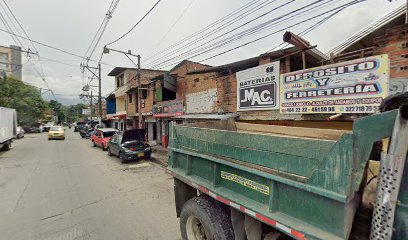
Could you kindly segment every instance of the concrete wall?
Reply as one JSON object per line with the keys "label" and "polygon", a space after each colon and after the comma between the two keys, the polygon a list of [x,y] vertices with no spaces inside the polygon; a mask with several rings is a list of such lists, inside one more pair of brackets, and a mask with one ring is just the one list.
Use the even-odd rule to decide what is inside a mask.
{"label": "concrete wall", "polygon": [[199,92],[186,94],[186,113],[190,114],[193,113],[212,113],[217,112],[217,88],[212,88],[207,90]]}
{"label": "concrete wall", "polygon": [[11,49],[11,76],[13,76],[15,78],[22,80],[22,62],[21,51],[21,47],[11,45],[10,47]]}

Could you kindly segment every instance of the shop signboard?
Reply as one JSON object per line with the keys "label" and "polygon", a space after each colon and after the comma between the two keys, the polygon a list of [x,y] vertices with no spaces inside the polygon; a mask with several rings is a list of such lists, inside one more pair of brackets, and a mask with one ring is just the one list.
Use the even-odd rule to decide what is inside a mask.
{"label": "shop signboard", "polygon": [[389,88],[389,60],[387,54],[370,57],[329,65],[293,72],[281,75],[280,104],[280,112],[287,114],[305,114],[328,113],[372,113],[377,111],[379,106],[383,99],[388,96]]}
{"label": "shop signboard", "polygon": [[237,81],[237,111],[264,110],[270,110],[279,109],[279,61],[241,71],[236,73]]}
{"label": "shop signboard", "polygon": [[164,117],[179,116],[184,114],[184,111],[183,100],[174,100],[170,101],[162,102],[153,106],[153,117]]}
{"label": "shop signboard", "polygon": [[91,109],[87,108],[89,109],[82,109],[82,115],[90,115],[91,113]]}

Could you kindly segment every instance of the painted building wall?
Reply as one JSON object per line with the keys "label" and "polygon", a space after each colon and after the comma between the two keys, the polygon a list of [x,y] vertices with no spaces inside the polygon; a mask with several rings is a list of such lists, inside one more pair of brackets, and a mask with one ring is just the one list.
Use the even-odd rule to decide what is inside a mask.
{"label": "painted building wall", "polygon": [[178,89],[179,96],[184,98],[186,109],[186,114],[199,113],[217,113],[218,109],[218,95],[216,75],[215,73],[207,73],[203,74],[186,75],[184,79],[185,83],[182,89]]}

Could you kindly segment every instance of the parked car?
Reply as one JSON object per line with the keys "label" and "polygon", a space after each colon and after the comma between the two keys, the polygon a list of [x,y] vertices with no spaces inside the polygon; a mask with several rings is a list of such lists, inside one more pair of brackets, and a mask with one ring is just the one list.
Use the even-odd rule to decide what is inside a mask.
{"label": "parked car", "polygon": [[49,132],[51,127],[53,126],[53,123],[50,122],[46,124],[43,126],[43,131],[45,132]]}
{"label": "parked car", "polygon": [[18,139],[23,138],[25,133],[24,129],[20,126],[18,126],[16,130],[17,134],[16,135],[16,139]]}
{"label": "parked car", "polygon": [[98,146],[105,150],[108,148],[108,142],[112,136],[116,134],[118,131],[117,129],[109,128],[103,128],[95,130],[95,133],[91,136],[91,140],[93,144],[94,147]]}
{"label": "parked car", "polygon": [[74,127],[74,132],[79,132],[79,131],[82,127],[86,125],[86,123],[84,122],[77,122],[75,126]]}
{"label": "parked car", "polygon": [[48,140],[55,139],[60,139],[65,140],[65,131],[63,127],[61,126],[54,126],[50,127],[48,135]]}
{"label": "parked car", "polygon": [[42,132],[40,128],[36,127],[25,126],[27,127],[23,127],[24,132],[27,133],[40,133]]}
{"label": "parked car", "polygon": [[147,132],[143,129],[134,129],[132,130],[128,130],[114,135],[108,143],[108,147],[107,151],[109,156],[115,155],[120,158],[122,163],[132,160],[145,159],[150,159],[152,151],[151,146],[144,141],[144,137]]}
{"label": "parked car", "polygon": [[94,131],[95,130],[88,126],[85,127],[81,127],[81,129],[79,131],[80,136],[83,138],[89,139],[92,134]]}

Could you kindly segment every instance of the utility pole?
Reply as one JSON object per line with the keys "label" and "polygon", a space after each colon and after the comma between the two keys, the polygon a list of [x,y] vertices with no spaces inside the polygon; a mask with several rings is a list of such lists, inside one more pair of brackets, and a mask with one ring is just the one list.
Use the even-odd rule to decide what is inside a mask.
{"label": "utility pole", "polygon": [[93,117],[92,110],[93,98],[93,94],[91,89],[90,102],[90,118],[92,122],[92,115]]}
{"label": "utility pole", "polygon": [[101,65],[99,62],[98,67],[99,71],[97,72],[99,73],[98,76],[99,83],[98,86],[99,93],[98,96],[98,100],[99,116],[99,124],[101,124],[102,114],[102,105],[101,88]]}
{"label": "utility pole", "polygon": [[[137,73],[136,77],[138,86],[137,96],[138,94],[137,100],[138,98],[138,128],[142,128],[143,121],[142,120],[141,101],[141,78],[140,69],[141,67],[140,62],[141,56],[139,55],[132,54],[131,50],[129,50],[126,52],[109,48],[108,49],[105,45],[102,53],[107,54],[111,51],[112,51],[124,54],[133,64],[137,66]],[[132,60],[129,56],[137,57],[137,64]]]}
{"label": "utility pole", "polygon": [[137,73],[138,91],[138,128],[141,129],[143,128],[142,123],[143,123],[142,119],[141,102],[141,82],[140,65],[140,55],[137,55]]}
{"label": "utility pole", "polygon": [[[98,106],[99,114],[98,114],[100,119],[99,120],[100,122],[98,123],[101,123],[102,115],[102,105],[101,88],[101,65],[99,62],[98,67],[91,67],[87,65],[82,65],[81,63],[81,67],[84,69],[86,68],[93,76],[97,78],[99,83],[98,86]],[[95,70],[98,70],[98,76],[95,72]],[[92,97],[91,98],[92,100]]]}

